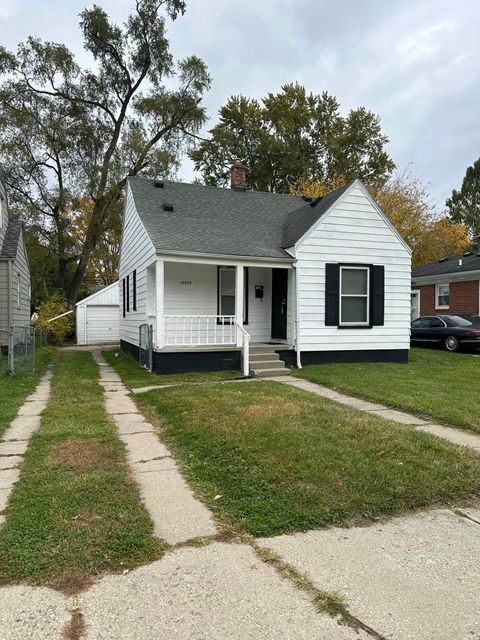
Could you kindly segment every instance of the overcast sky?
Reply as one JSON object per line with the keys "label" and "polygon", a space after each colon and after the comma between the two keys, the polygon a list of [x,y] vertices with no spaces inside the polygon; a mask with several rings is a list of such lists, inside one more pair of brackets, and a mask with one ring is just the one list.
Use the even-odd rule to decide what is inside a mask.
{"label": "overcast sky", "polygon": [[[217,110],[231,94],[242,94],[259,98],[288,82],[297,81],[314,93],[326,90],[337,97],[344,113],[358,106],[365,106],[381,116],[383,129],[390,139],[389,151],[400,170],[410,167],[428,185],[434,200],[441,209],[452,188],[459,187],[466,168],[480,156],[480,0],[308,0],[187,0],[187,13],[168,27],[175,56],[196,54],[206,61],[213,79],[213,86],[206,98],[211,127],[215,123]],[[29,34],[67,43],[81,58],[81,41],[77,27],[79,11],[91,4],[81,0],[0,0],[0,43],[12,49]],[[116,20],[123,21],[133,4],[133,0],[97,0]],[[191,180],[194,175],[191,164],[186,159],[179,174],[180,179]]]}

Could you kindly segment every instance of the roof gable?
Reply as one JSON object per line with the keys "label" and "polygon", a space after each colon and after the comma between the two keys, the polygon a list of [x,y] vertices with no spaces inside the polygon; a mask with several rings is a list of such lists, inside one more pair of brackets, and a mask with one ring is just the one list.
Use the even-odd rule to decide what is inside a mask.
{"label": "roof gable", "polygon": [[100,297],[112,289],[119,288],[119,282],[118,280],[108,285],[103,286],[99,285],[99,287],[88,296],[77,302],[75,306],[80,306],[90,302],[96,298]]}
{"label": "roof gable", "polygon": [[283,242],[282,246],[285,248],[293,247],[313,226],[348,189],[353,182],[350,182],[322,197],[312,198],[311,202],[290,213],[287,217],[283,232]]}

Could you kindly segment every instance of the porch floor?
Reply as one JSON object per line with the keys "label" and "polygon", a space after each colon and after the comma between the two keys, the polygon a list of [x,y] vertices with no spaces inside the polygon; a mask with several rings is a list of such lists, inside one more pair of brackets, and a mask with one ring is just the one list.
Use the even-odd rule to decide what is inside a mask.
{"label": "porch floor", "polygon": [[[169,345],[159,349],[155,348],[156,352],[168,353],[189,352],[193,351],[200,352],[223,351],[241,351],[241,347],[237,347],[236,345],[210,345],[194,346],[178,344],[179,345]],[[260,346],[273,347],[276,351],[285,350],[291,350],[295,346],[284,343],[270,342],[250,342],[251,347],[262,347]]]}

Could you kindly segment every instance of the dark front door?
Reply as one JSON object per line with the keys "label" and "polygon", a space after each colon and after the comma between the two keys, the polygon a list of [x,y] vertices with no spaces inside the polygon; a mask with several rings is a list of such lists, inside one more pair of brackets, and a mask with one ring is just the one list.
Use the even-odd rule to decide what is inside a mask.
{"label": "dark front door", "polygon": [[288,273],[288,269],[272,269],[272,309],[271,332],[272,339],[286,339],[287,335],[287,299]]}

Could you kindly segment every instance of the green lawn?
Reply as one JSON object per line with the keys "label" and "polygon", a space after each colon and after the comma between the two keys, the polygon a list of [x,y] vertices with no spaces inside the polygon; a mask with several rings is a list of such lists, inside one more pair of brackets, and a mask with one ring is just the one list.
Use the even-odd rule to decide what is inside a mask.
{"label": "green lawn", "polygon": [[72,593],[88,585],[92,578],[108,571],[119,571],[153,560],[161,555],[162,547],[152,534],[153,525],[142,505],[137,488],[130,476],[125,461],[124,448],[104,409],[103,392],[98,383],[98,369],[90,353],[57,353],[50,402],[42,417],[41,429],[32,437],[23,465],[20,479],[14,488],[6,514],[8,519],[0,530],[0,584],[23,582],[48,585]]}
{"label": "green lawn", "polygon": [[151,421],[157,425],[160,436],[174,451],[191,485],[227,528],[257,536],[268,536],[396,514],[420,507],[480,498],[480,456],[475,452],[454,446],[442,440],[369,414],[355,411],[309,393],[272,382],[253,382],[246,385],[215,385],[172,388],[142,394],[137,401]]}
{"label": "green lawn", "polygon": [[380,363],[320,365],[307,366],[300,370],[293,371],[294,375],[366,399],[376,401],[444,423],[480,432],[480,403],[479,399],[480,359],[468,354],[454,353],[432,350],[414,348],[410,350],[409,364],[384,364]]}
{"label": "green lawn", "polygon": [[125,384],[130,388],[140,387],[152,385],[170,384],[177,382],[213,382],[244,377],[239,370],[230,370],[210,372],[197,372],[178,374],[159,375],[150,373],[141,368],[133,358],[121,351],[115,350],[107,350],[102,352],[102,354],[108,363],[115,368],[122,378]]}
{"label": "green lawn", "polygon": [[[53,348],[42,347],[37,350],[35,371],[16,374],[12,376],[5,374],[0,375],[0,438],[16,415],[25,398],[33,392],[51,359]],[[5,356],[2,360],[7,360]]]}

